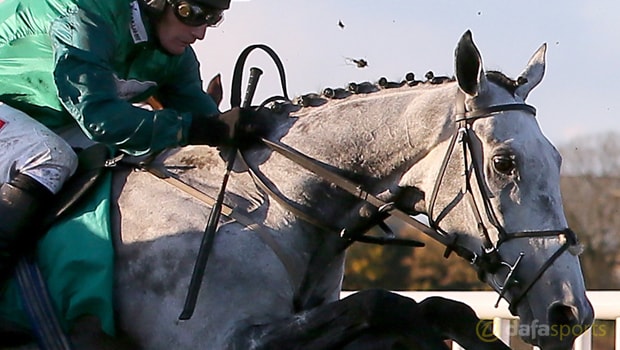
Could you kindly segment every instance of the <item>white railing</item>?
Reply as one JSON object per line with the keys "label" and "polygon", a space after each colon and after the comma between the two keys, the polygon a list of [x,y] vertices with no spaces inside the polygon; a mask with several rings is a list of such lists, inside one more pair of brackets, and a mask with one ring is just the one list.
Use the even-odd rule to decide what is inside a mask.
{"label": "white railing", "polygon": [[[463,292],[451,291],[437,291],[409,292],[395,292],[397,293],[412,298],[418,302],[430,296],[439,296],[463,302],[473,308],[480,319],[491,319],[494,321],[493,326],[493,333],[507,344],[510,345],[511,326],[511,320],[516,318],[509,313],[508,305],[503,299],[497,308],[493,308],[498,294],[494,292],[478,291],[467,291]],[[615,321],[615,349],[620,350],[620,291],[588,291],[587,295],[594,308],[596,320],[608,320]],[[575,341],[573,350],[592,350],[592,329],[589,329]],[[460,350],[462,349],[458,344],[454,343],[453,350]],[[353,292],[343,292],[341,297],[345,297]]]}

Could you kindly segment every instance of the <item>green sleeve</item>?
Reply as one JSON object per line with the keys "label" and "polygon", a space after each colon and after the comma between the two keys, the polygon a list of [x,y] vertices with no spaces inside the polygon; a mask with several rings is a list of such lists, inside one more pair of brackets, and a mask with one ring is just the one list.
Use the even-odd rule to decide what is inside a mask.
{"label": "green sleeve", "polygon": [[160,151],[166,148],[187,144],[187,135],[191,119],[191,113],[168,109],[157,111],[150,111],[134,106],[129,102],[120,98],[117,89],[115,73],[112,66],[113,58],[120,53],[114,50],[119,46],[112,25],[107,23],[100,17],[82,10],[78,10],[52,23],[51,34],[54,47],[55,64],[54,77],[62,104],[79,124],[86,134],[95,141],[107,144],[128,154],[137,155]]}

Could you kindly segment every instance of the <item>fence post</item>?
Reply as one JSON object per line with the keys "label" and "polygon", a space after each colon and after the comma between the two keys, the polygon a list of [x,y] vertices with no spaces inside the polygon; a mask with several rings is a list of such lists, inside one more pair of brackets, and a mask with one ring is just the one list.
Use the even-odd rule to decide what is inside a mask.
{"label": "fence post", "polygon": [[511,320],[497,317],[493,318],[493,333],[508,346],[510,345],[510,330]]}
{"label": "fence post", "polygon": [[461,346],[455,341],[453,341],[452,344],[452,350],[467,350]]}
{"label": "fence post", "polygon": [[575,341],[573,349],[576,350],[592,350],[592,330],[590,327],[589,329],[578,337]]}
{"label": "fence post", "polygon": [[619,317],[615,319],[615,349],[620,349],[620,317]]}

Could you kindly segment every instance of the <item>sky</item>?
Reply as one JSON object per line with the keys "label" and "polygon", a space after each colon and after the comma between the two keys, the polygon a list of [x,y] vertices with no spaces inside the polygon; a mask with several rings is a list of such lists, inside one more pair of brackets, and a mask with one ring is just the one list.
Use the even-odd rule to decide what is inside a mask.
{"label": "sky", "polygon": [[[547,0],[502,1],[498,0],[373,0],[244,0],[233,0],[222,24],[216,28],[209,28],[205,39],[194,44],[205,83],[218,72],[222,74],[225,95],[221,110],[229,106],[231,76],[237,56],[246,46],[259,43],[268,45],[278,53],[286,69],[288,90],[291,97],[311,92],[318,92],[327,87],[342,87],[350,82],[377,81],[381,76],[399,82],[407,72],[414,72],[419,79],[430,69],[437,75],[454,75],[454,48],[465,31],[470,30],[483,58],[485,68],[501,71],[514,78],[522,72],[533,53],[544,43],[548,45],[546,74],[540,85],[531,92],[527,102],[537,107],[541,129],[554,144],[561,145],[579,137],[594,136],[609,132],[620,132],[620,124],[617,120],[620,109],[620,67],[620,2],[616,0]],[[280,93],[277,71],[264,53],[254,52],[248,60],[244,77],[252,65],[264,70],[254,103]],[[350,59],[365,59],[368,67],[358,68]]]}

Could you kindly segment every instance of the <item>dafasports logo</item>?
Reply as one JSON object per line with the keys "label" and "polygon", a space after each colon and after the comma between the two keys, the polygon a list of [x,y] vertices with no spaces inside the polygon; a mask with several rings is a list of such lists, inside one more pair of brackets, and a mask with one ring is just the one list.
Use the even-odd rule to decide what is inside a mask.
{"label": "dafasports logo", "polygon": [[493,332],[493,321],[489,320],[480,320],[476,326],[476,332],[477,336],[481,341],[491,343],[489,342],[494,342],[498,340],[498,339]]}
{"label": "dafasports logo", "polygon": [[[535,339],[541,337],[557,337],[562,340],[568,337],[574,338],[579,336],[591,327],[593,337],[603,337],[608,334],[607,325],[603,324],[583,325],[560,325],[556,324],[552,325],[542,324],[537,320],[533,320],[531,324],[518,324],[515,322],[511,322],[510,327],[510,336],[526,337],[531,339]],[[493,332],[493,322],[490,320],[480,320],[476,327],[476,334],[481,341],[488,342],[493,342],[498,339]]]}

